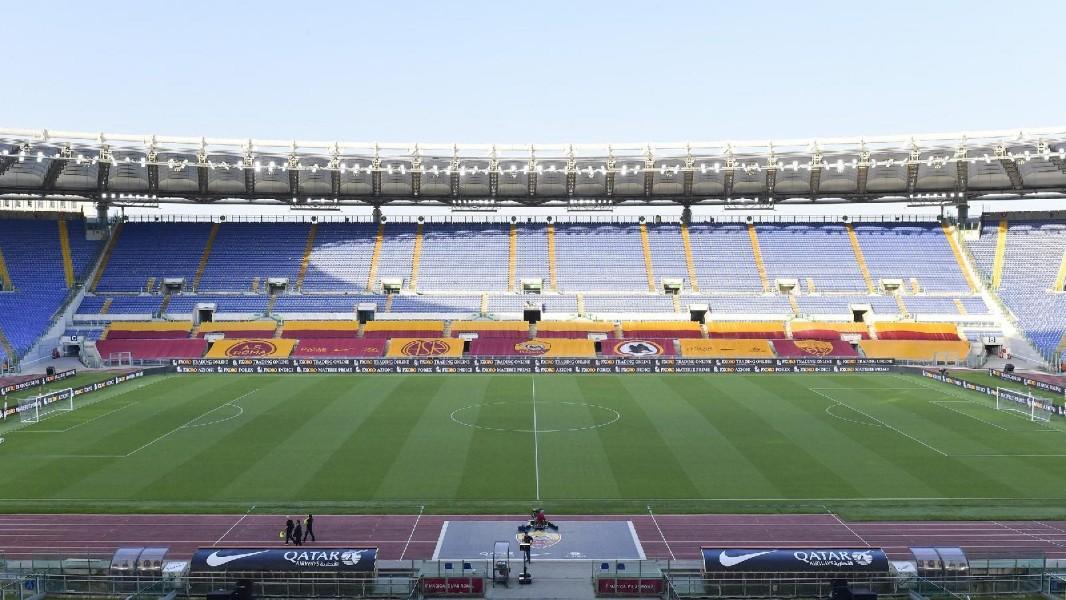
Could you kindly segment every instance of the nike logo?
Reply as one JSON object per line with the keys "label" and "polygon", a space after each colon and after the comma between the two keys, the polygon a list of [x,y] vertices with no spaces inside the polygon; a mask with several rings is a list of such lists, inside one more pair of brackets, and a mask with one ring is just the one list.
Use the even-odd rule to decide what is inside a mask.
{"label": "nike logo", "polygon": [[721,552],[719,556],[719,560],[722,566],[727,567],[731,567],[756,557],[774,552],[772,550],[768,550],[733,556],[727,555],[725,551]]}
{"label": "nike logo", "polygon": [[238,559],[244,558],[268,552],[268,550],[261,550],[261,551],[225,556],[220,556],[217,551],[210,554],[205,560],[207,565],[213,567],[221,566]]}

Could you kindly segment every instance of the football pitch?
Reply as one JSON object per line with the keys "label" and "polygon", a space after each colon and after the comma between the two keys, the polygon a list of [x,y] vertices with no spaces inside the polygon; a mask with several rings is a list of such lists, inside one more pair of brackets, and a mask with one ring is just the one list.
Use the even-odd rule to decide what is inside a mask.
{"label": "football pitch", "polygon": [[1034,422],[1019,413],[998,411],[989,397],[912,375],[541,375],[155,375],[79,398],[76,408],[30,425],[7,424],[0,450],[0,512],[189,512],[302,511],[348,513],[519,513],[541,504],[551,513],[764,512],[838,513],[851,518],[1062,518],[1066,513],[1066,421]]}

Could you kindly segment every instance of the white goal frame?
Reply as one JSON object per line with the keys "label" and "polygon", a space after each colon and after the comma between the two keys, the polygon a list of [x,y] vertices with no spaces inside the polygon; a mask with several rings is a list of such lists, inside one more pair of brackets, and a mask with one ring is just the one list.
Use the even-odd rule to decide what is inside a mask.
{"label": "white goal frame", "polygon": [[74,410],[74,395],[72,387],[44,394],[40,394],[34,397],[20,400],[19,408],[20,422],[28,424],[37,423],[44,419],[61,412],[69,412]]}
{"label": "white goal frame", "polygon": [[[1039,407],[1031,391],[1024,393],[1013,389],[1003,388],[997,386],[995,390],[996,410],[1016,413],[1026,418],[1032,422],[1050,422],[1051,418],[1051,412]],[[1018,395],[1027,397],[1027,403],[1023,405],[1011,399],[1005,399],[1000,396],[1002,390]]]}

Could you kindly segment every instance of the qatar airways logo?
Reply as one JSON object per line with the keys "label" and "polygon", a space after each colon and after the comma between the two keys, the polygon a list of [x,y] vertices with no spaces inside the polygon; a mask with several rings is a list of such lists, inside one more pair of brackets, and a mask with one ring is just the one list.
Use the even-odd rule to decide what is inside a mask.
{"label": "qatar airways logo", "polygon": [[793,552],[793,556],[797,559],[809,565],[818,567],[829,566],[869,566],[873,561],[873,557],[871,551],[847,551],[841,550],[837,551],[831,550],[829,551],[799,551]]}
{"label": "qatar airways logo", "polygon": [[365,550],[347,550],[317,551],[312,550],[308,551],[289,551],[284,553],[284,559],[295,565],[305,567],[320,567],[353,566],[358,564]]}

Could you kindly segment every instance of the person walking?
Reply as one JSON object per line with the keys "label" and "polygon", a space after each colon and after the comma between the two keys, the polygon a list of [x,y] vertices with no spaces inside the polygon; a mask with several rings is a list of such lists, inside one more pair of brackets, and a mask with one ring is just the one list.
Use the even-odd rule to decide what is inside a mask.
{"label": "person walking", "polygon": [[312,542],[316,542],[315,535],[313,529],[313,515],[309,513],[304,521],[304,530],[303,541],[306,541],[309,536]]}
{"label": "person walking", "polygon": [[300,546],[302,545],[303,532],[301,522],[300,520],[296,520],[293,535],[293,540],[295,545]]}
{"label": "person walking", "polygon": [[285,545],[289,545],[289,542],[293,540],[294,526],[295,528],[294,521],[290,518],[286,520],[285,539]]}

